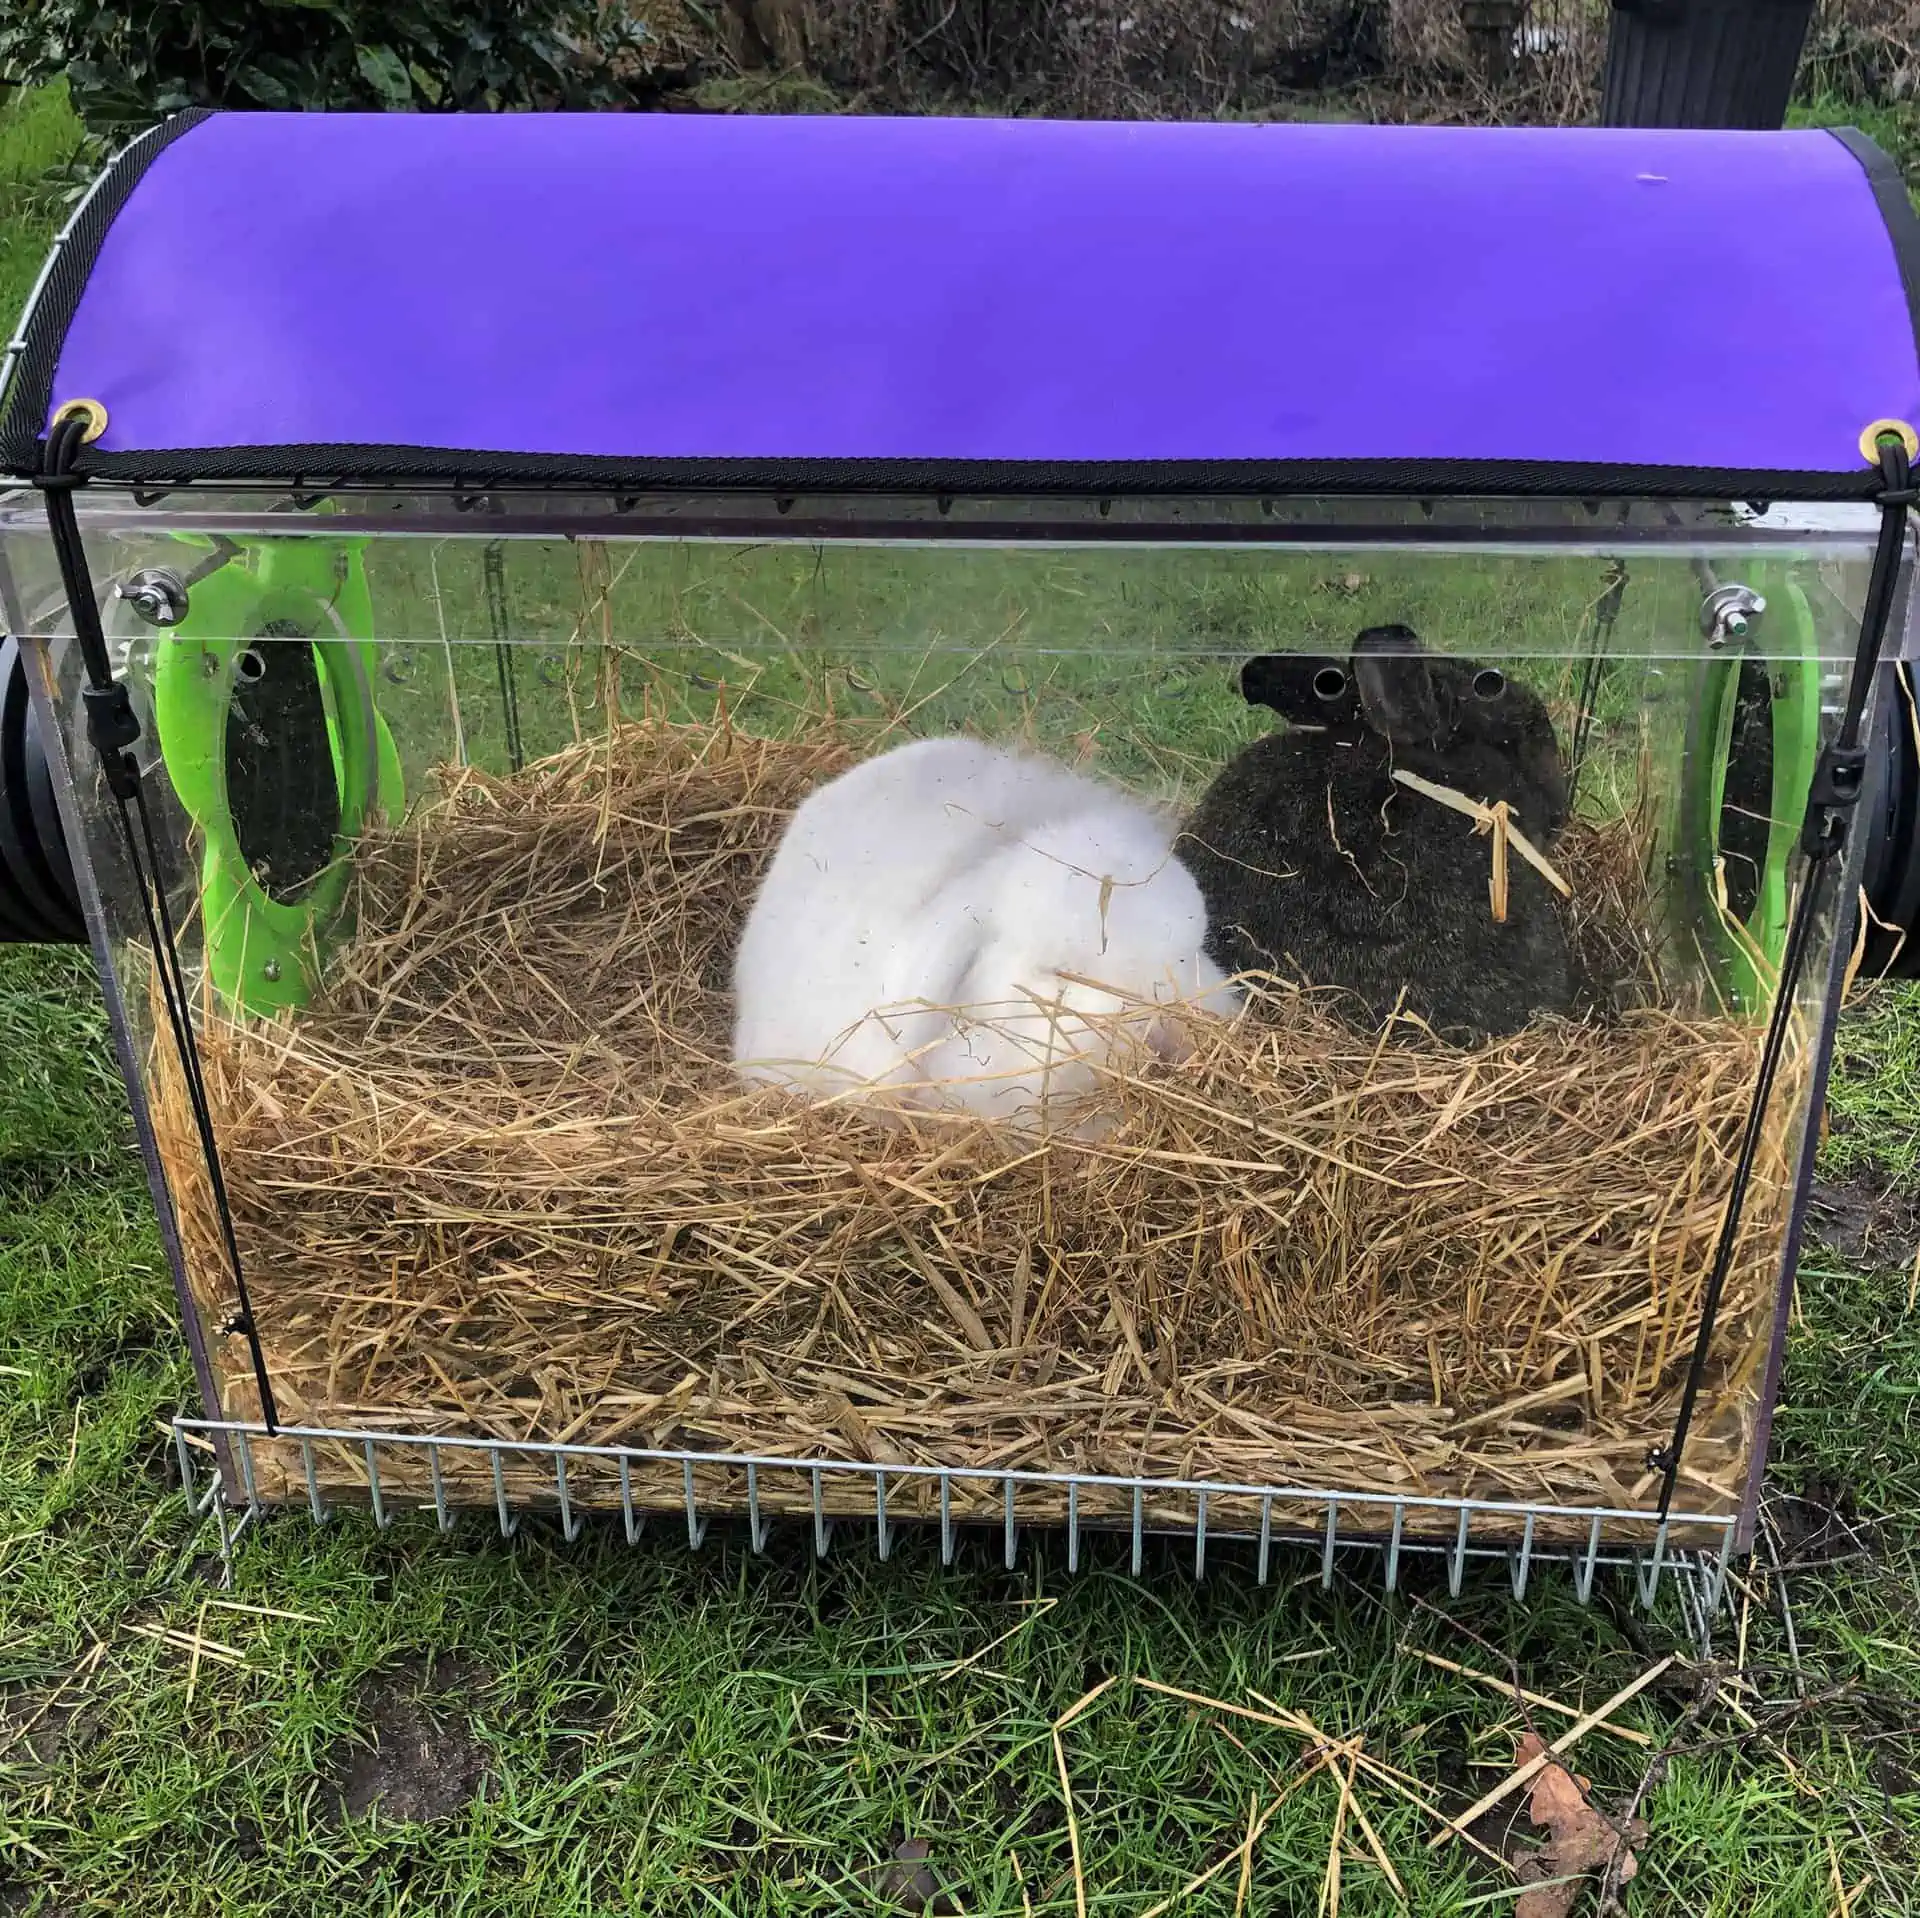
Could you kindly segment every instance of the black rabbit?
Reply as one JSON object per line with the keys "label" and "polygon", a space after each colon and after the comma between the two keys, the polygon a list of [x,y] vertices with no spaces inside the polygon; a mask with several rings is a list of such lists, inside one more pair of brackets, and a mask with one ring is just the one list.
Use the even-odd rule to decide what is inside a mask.
{"label": "black rabbit", "polygon": [[1457,1042],[1515,1031],[1538,1012],[1570,1012],[1577,975],[1548,883],[1516,853],[1510,858],[1508,917],[1496,923],[1489,904],[1490,840],[1469,818],[1392,780],[1397,767],[1487,804],[1504,800],[1532,845],[1545,854],[1566,818],[1566,783],[1550,718],[1538,697],[1494,668],[1426,653],[1409,627],[1371,627],[1356,638],[1350,660],[1273,654],[1248,661],[1240,678],[1245,698],[1278,711],[1290,724],[1237,754],[1207,789],[1175,849],[1199,883],[1208,911],[1207,954],[1229,974],[1259,970],[1347,991],[1375,1025],[1400,1005]]}

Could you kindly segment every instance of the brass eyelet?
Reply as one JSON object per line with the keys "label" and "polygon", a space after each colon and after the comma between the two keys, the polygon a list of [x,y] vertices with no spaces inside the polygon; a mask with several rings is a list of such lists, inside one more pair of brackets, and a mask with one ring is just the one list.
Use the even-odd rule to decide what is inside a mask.
{"label": "brass eyelet", "polygon": [[1891,433],[1897,434],[1903,442],[1910,461],[1920,460],[1920,434],[1911,423],[1896,419],[1880,419],[1871,423],[1862,430],[1858,444],[1863,457],[1868,465],[1876,467],[1880,464],[1879,440],[1884,435]]}
{"label": "brass eyelet", "polygon": [[81,437],[83,443],[92,443],[103,434],[108,424],[107,408],[100,402],[90,398],[79,398],[64,403],[54,410],[50,426],[56,426],[69,419],[77,417],[86,421]]}

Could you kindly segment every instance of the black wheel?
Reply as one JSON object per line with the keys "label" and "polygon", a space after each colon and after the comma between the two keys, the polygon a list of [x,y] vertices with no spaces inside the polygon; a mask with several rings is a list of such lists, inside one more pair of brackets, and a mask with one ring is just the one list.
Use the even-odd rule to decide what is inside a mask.
{"label": "black wheel", "polygon": [[1913,664],[1890,665],[1884,672],[1871,739],[1871,784],[1862,806],[1867,834],[1861,883],[1871,909],[1862,952],[1861,975],[1920,979],[1920,721],[1914,700],[1920,693]]}
{"label": "black wheel", "polygon": [[84,926],[58,820],[37,728],[33,727],[25,657],[17,641],[10,637],[0,640],[0,937],[19,942],[72,944],[84,941]]}

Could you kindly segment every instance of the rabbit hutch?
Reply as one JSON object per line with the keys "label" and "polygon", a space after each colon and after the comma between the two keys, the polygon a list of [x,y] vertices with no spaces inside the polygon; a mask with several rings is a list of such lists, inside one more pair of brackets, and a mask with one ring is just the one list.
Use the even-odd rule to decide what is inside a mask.
{"label": "rabbit hutch", "polygon": [[1752,1535],[1836,1010],[1851,979],[1913,965],[1920,777],[1904,568],[1919,391],[1910,213],[1896,172],[1855,135],[656,116],[183,114],[122,152],[61,235],[11,348],[0,440],[10,789],[0,913],[93,944],[205,1405],[177,1423],[182,1468],[212,1506],[554,1513],[686,1525],[897,1527],[1061,1528],[1074,1564],[1097,1532],[1247,1543],[1345,1550],[1506,1557],[1518,1589],[1544,1559],[1711,1577]]}

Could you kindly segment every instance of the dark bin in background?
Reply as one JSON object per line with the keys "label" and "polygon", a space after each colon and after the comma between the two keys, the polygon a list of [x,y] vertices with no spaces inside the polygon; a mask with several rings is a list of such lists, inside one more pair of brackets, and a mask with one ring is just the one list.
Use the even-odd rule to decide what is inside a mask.
{"label": "dark bin in background", "polygon": [[1603,92],[1601,123],[1612,126],[1777,129],[1783,124],[1815,0],[1613,0]]}

